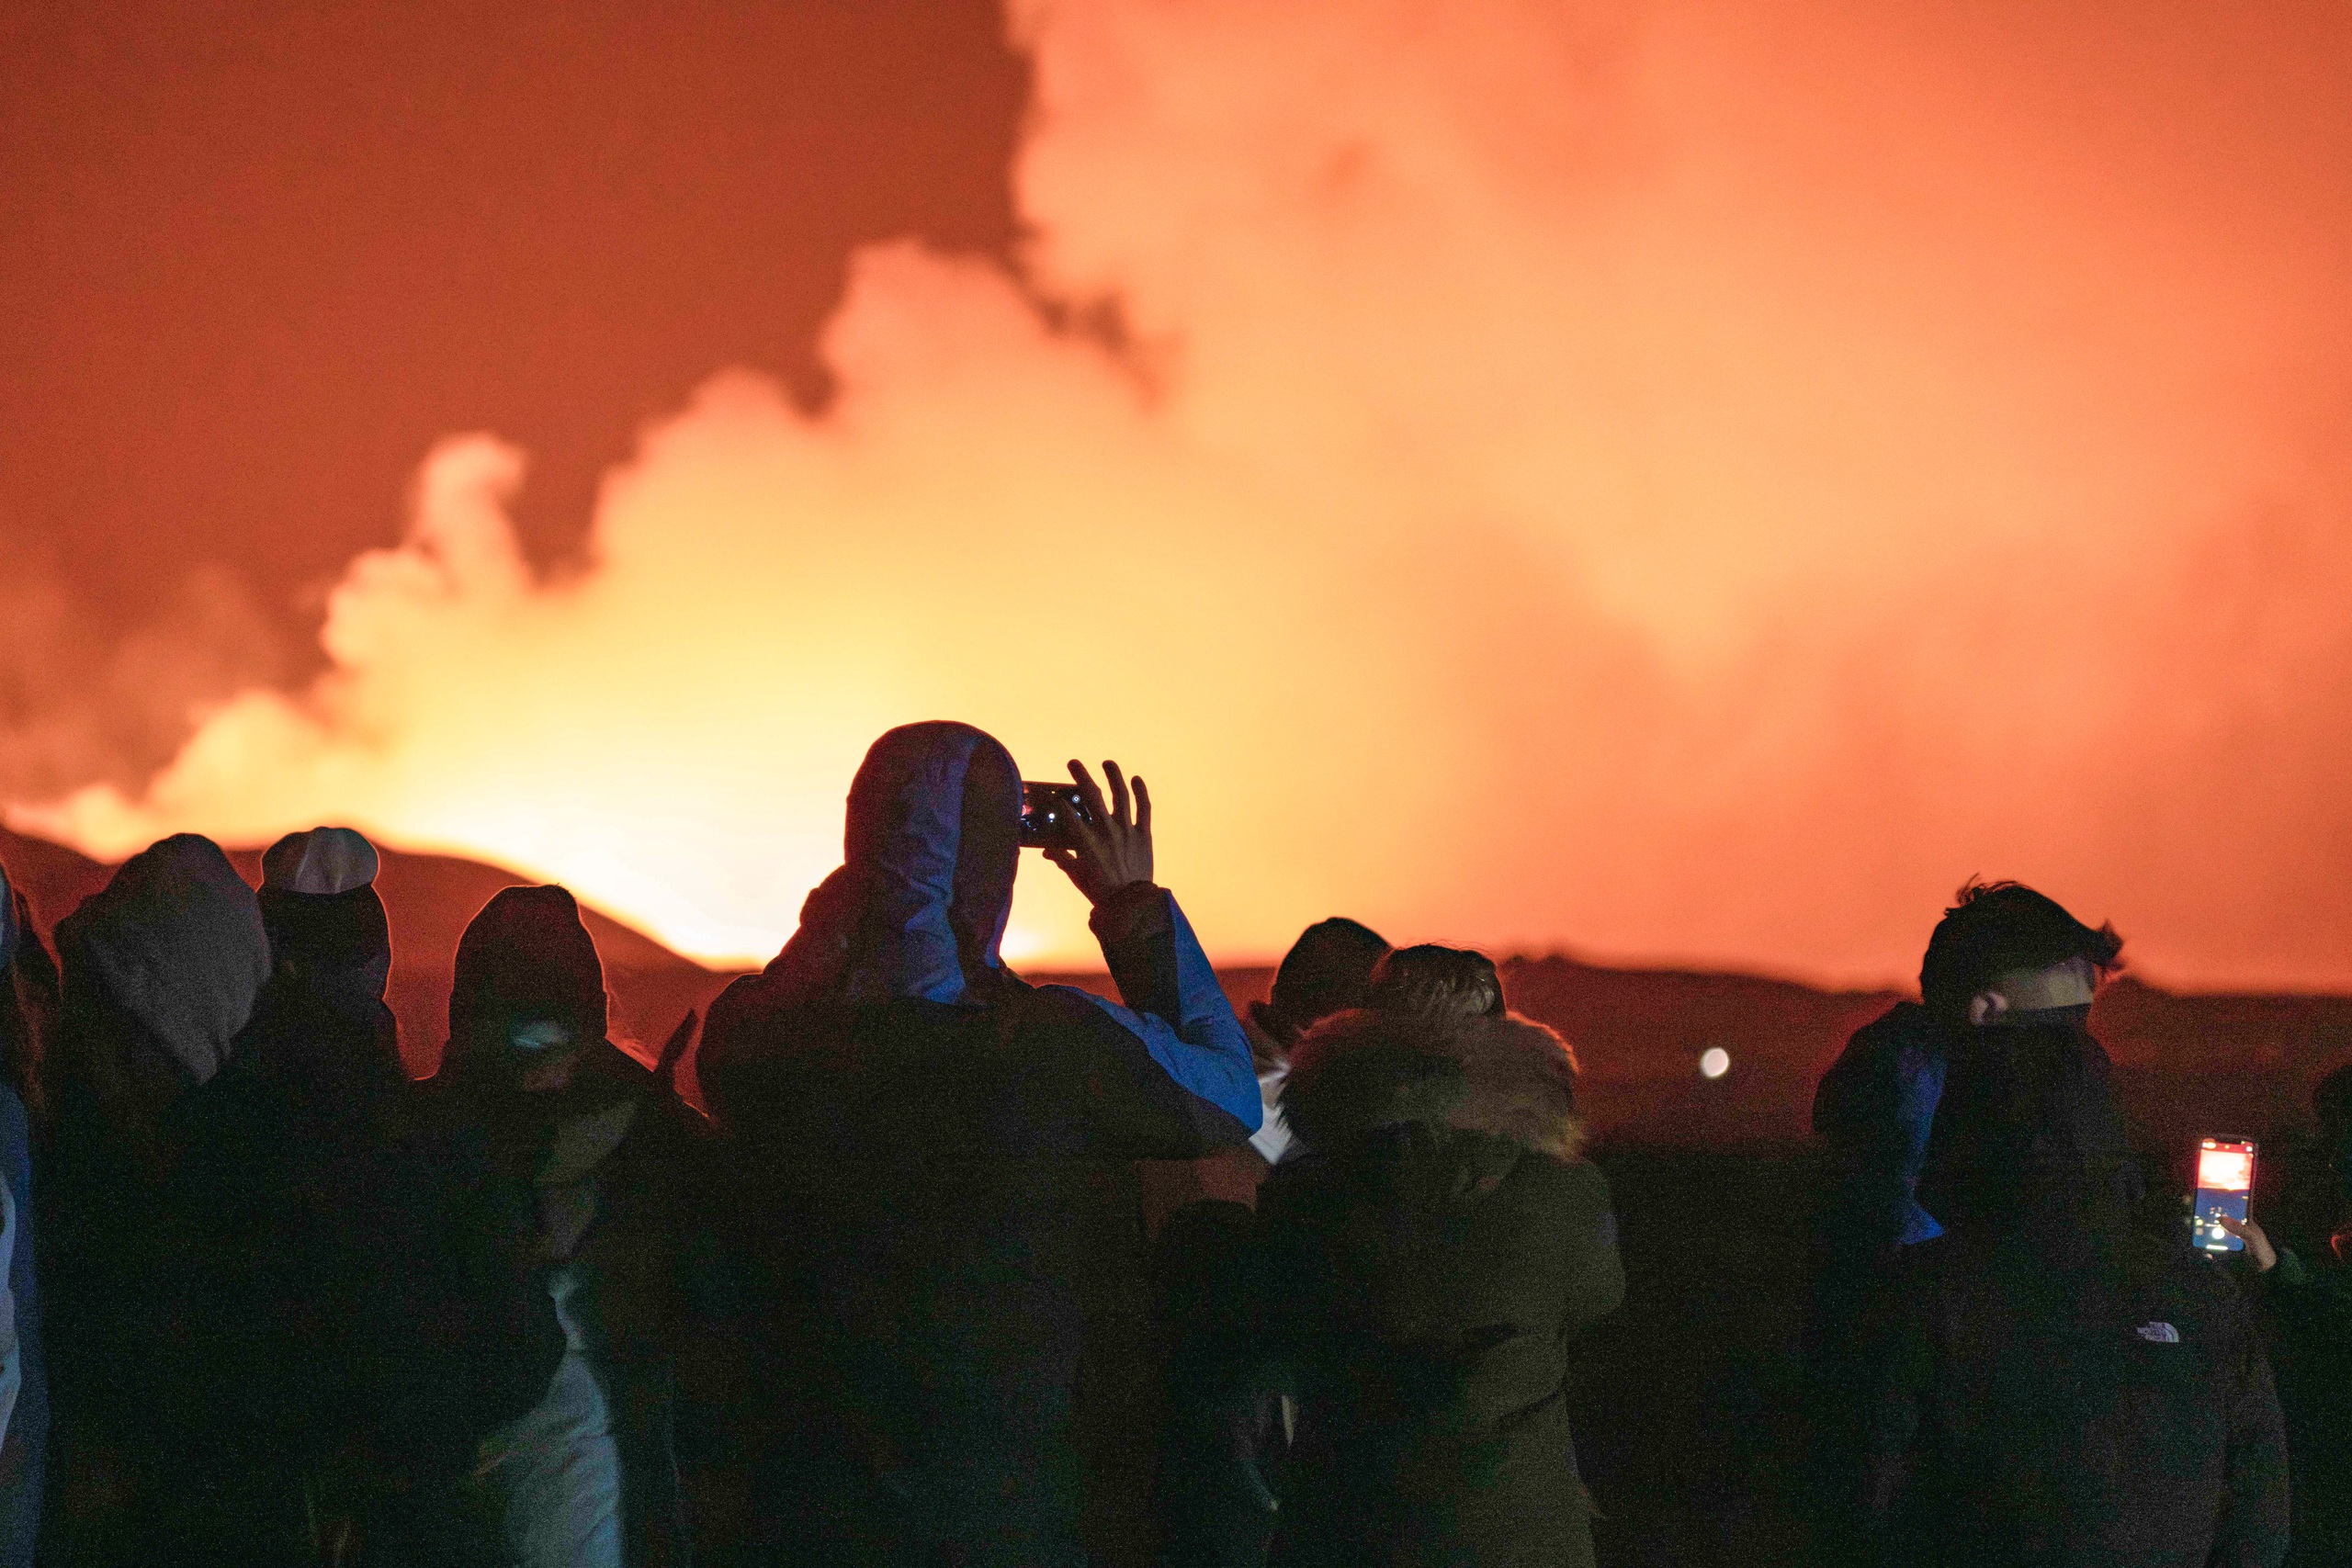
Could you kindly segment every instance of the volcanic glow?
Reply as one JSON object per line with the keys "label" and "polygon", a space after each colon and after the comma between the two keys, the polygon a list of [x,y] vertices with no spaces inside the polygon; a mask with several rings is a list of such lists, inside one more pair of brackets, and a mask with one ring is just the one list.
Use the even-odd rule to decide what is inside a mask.
{"label": "volcanic glow", "polygon": [[[1035,235],[1025,276],[896,244],[862,253],[826,346],[841,393],[811,418],[758,376],[722,367],[606,481],[583,575],[535,581],[504,522],[529,455],[459,433],[422,459],[407,543],[353,562],[331,602],[328,675],[302,694],[254,690],[214,712],[142,796],[96,787],[11,816],[109,856],[182,827],[247,841],[322,819],[540,874],[698,956],[765,957],[838,852],[841,797],[865,743],[896,722],[961,716],[1000,734],[1033,778],[1113,755],[1148,776],[1161,808],[1160,870],[1221,955],[1272,954],[1308,919],[1345,911],[1401,940],[1430,938],[1883,978],[1908,970],[1942,898],[1969,873],[2023,876],[2125,931],[2144,968],[2187,983],[2352,984],[2352,472],[2349,24],[2341,6],[2089,8],[1665,0],[1657,5],[1113,0],[1019,8],[1039,96],[1018,178]],[[1016,919],[1017,955],[1068,960],[1088,951],[1077,899],[1032,866]],[[1125,333],[1056,331],[1037,299],[1117,301]]]}

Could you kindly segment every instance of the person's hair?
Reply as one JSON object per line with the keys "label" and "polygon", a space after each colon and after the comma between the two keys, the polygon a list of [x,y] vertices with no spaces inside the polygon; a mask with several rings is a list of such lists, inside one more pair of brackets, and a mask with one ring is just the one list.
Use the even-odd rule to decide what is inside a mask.
{"label": "person's hair", "polygon": [[1390,950],[1385,941],[1362,922],[1333,916],[1307,928],[1282,960],[1267,1001],[1251,1005],[1250,1017],[1271,1038],[1286,1047],[1321,1019],[1364,1005],[1366,987],[1376,962]]}
{"label": "person's hair", "polygon": [[2088,927],[2047,896],[2015,881],[1983,883],[1971,878],[1961,889],[1931,936],[1919,975],[1923,1001],[1931,1011],[1951,1018],[1967,1007],[1969,999],[2003,974],[2045,969],[2075,959],[2087,960],[2101,976],[2118,967],[2123,942],[2111,926]]}
{"label": "person's hair", "polygon": [[1377,1012],[1470,1017],[1499,1015],[1505,1011],[1503,990],[1495,964],[1481,953],[1430,944],[1396,949],[1382,957],[1372,972],[1365,1005]]}

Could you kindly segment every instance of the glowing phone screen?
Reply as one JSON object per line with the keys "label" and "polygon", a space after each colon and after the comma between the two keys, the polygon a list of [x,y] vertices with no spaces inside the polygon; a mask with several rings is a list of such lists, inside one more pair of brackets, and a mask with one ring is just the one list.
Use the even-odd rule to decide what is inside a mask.
{"label": "glowing phone screen", "polygon": [[2247,1218],[2249,1196],[2253,1183],[2256,1146],[2251,1141],[2209,1138],[2200,1141],[2192,1219],[2194,1245],[2211,1253],[2243,1251],[2245,1242],[2216,1223],[2223,1215],[2241,1222]]}

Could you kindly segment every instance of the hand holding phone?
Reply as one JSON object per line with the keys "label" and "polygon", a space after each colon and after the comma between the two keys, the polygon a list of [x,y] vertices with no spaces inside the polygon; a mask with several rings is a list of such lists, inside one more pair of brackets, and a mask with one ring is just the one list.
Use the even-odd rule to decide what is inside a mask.
{"label": "hand holding phone", "polygon": [[[1099,905],[1124,886],[1152,881],[1151,802],[1148,791],[1139,776],[1131,782],[1114,761],[1102,764],[1110,790],[1108,800],[1082,762],[1071,761],[1072,785],[1024,785],[1024,801],[1029,790],[1051,791],[1057,799],[1075,799],[1076,810],[1069,814],[1066,838],[1060,843],[1042,844],[1047,859],[1064,871],[1090,903]],[[1024,809],[1024,842],[1031,841],[1026,826],[1028,814]]]}
{"label": "hand holding phone", "polygon": [[2242,1239],[2248,1258],[2258,1273],[2267,1273],[2278,1264],[2278,1257],[2275,1247],[2259,1224],[2249,1219],[2242,1222],[2223,1216],[2219,1222],[2224,1229]]}
{"label": "hand holding phone", "polygon": [[2192,1238],[2198,1248],[2213,1253],[2244,1251],[2247,1244],[2243,1227],[2247,1220],[2256,1149],[2253,1141],[2216,1136],[2201,1139],[2199,1146],[2197,1181],[2191,1214]]}

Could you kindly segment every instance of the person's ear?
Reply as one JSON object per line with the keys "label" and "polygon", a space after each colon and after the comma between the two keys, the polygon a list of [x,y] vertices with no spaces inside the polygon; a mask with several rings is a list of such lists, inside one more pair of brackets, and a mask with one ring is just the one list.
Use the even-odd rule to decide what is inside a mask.
{"label": "person's ear", "polygon": [[1973,1026],[1981,1027],[1998,1022],[2009,1010],[2007,998],[1996,991],[1977,992],[1969,1001],[1967,1010],[1968,1021]]}

